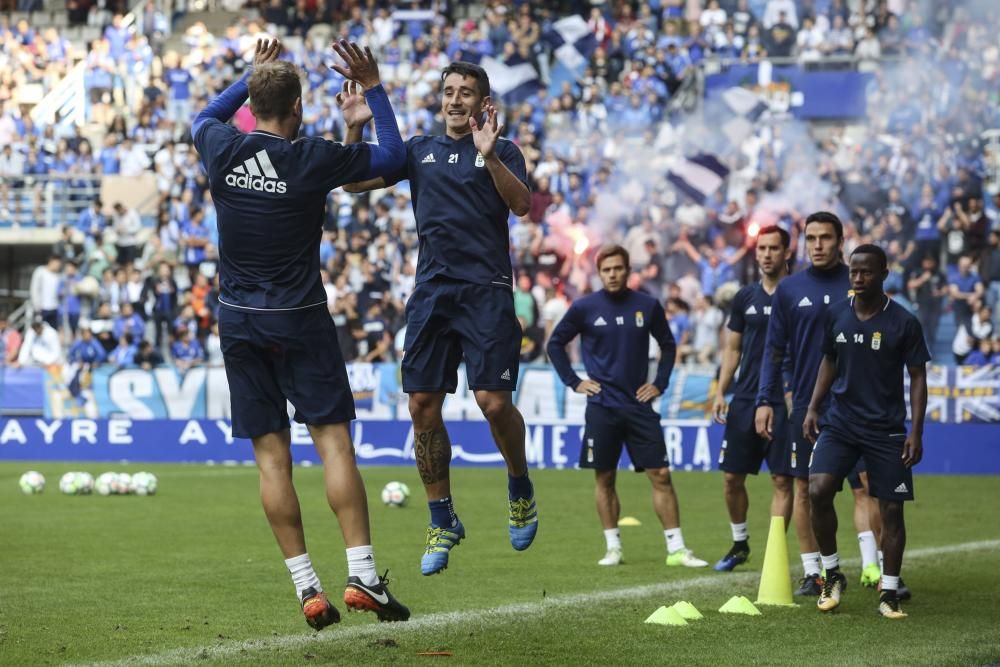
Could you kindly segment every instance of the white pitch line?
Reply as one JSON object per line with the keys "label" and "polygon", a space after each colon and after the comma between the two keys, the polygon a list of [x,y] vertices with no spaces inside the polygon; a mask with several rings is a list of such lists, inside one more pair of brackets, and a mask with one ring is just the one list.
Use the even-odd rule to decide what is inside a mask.
{"label": "white pitch line", "polygon": [[[548,597],[541,601],[510,604],[492,608],[433,613],[417,617],[405,623],[384,624],[376,623],[347,627],[333,627],[323,633],[286,635],[264,639],[235,641],[197,647],[175,649],[160,653],[134,656],[114,661],[94,663],[77,663],[91,667],[117,667],[179,665],[195,663],[206,660],[246,659],[248,653],[266,650],[293,650],[310,646],[377,637],[387,633],[406,634],[460,624],[466,629],[473,624],[483,627],[497,624],[519,615],[544,616],[550,610],[624,599],[640,599],[675,593],[717,589],[749,583],[759,576],[757,572],[743,572],[729,575],[714,575],[632,587]],[[906,552],[904,562],[948,554],[1000,548],[1000,539],[995,539],[916,549]],[[842,560],[845,565],[858,565],[858,558]]]}

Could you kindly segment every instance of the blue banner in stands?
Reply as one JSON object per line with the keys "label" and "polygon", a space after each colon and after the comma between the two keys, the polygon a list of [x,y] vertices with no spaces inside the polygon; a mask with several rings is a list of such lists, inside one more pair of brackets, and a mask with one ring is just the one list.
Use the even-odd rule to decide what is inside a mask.
{"label": "blue banner in stands", "polygon": [[[12,418],[0,421],[0,460],[242,464],[254,460],[250,441],[232,438],[228,420],[188,420],[74,419],[57,420]],[[996,426],[981,424],[952,425],[928,424],[924,436],[925,454],[918,472],[945,474],[1000,474],[1000,441],[996,437]],[[662,424],[669,457],[675,470],[716,470],[723,429],[704,420],[664,420]],[[412,428],[409,421],[358,421],[351,425],[359,462],[364,465],[409,465],[414,461]],[[583,429],[580,422],[557,421],[526,425],[526,449],[529,464],[537,468],[574,468],[578,460]],[[484,421],[448,422],[454,465],[489,467],[504,465]],[[295,425],[292,430],[292,451],[296,462],[320,463],[305,426]],[[628,467],[627,454],[620,465]]]}
{"label": "blue banner in stands", "polygon": [[748,65],[734,65],[717,74],[707,76],[705,84],[706,95],[735,86],[748,88],[765,100],[771,110],[777,112],[787,112],[800,119],[832,119],[865,117],[867,109],[867,90],[872,78],[871,74],[852,71],[814,71],[795,66],[772,66],[768,63]]}
{"label": "blue banner in stands", "polygon": [[[151,370],[102,368],[82,379],[70,368],[30,374],[36,388],[17,390],[20,395],[34,397],[33,409],[5,410],[6,414],[45,416],[49,419],[125,417],[134,420],[169,419],[228,419],[230,415],[230,395],[224,367],[196,367],[183,374],[168,366]],[[962,423],[1000,423],[1000,366],[960,367],[928,366],[929,396],[927,422]],[[545,423],[561,420],[582,423],[587,398],[566,389],[550,365],[526,365],[522,366],[513,399],[528,422]],[[359,418],[368,421],[408,420],[407,399],[400,386],[399,370],[397,364],[357,364],[347,365]],[[667,391],[654,405],[664,419],[703,419],[709,414],[715,387],[714,368],[676,366]],[[482,420],[482,415],[460,367],[457,392],[446,399],[444,407],[445,419],[456,421]],[[8,382],[14,371],[8,368]]]}

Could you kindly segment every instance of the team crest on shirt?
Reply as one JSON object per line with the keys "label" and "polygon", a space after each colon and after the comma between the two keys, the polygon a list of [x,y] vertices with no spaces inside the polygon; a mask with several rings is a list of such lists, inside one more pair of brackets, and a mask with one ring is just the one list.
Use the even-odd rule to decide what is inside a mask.
{"label": "team crest on shirt", "polygon": [[637,327],[642,328],[644,325],[644,317],[642,311],[637,311],[635,315],[635,322]]}
{"label": "team crest on shirt", "polygon": [[477,155],[475,161],[475,167],[481,168],[485,166],[485,159],[481,153],[477,152]]}
{"label": "team crest on shirt", "polygon": [[882,335],[881,332],[876,332],[872,334],[871,343],[871,348],[874,350],[879,350],[881,346]]}

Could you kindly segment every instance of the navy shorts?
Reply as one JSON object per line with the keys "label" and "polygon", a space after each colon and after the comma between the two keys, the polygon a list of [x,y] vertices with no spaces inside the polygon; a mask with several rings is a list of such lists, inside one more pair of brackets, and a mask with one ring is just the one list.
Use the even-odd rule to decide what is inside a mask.
{"label": "navy shorts", "polygon": [[403,391],[407,393],[420,392],[454,392],[457,388],[457,369],[464,357],[469,388],[473,390],[515,390],[518,377],[522,332],[514,311],[513,291],[508,287],[482,285],[460,281],[436,279],[416,285],[406,304],[406,330],[401,368]]}
{"label": "navy shorts", "polygon": [[864,484],[860,477],[860,473],[866,473],[866,469],[863,458],[860,458],[852,470],[847,477],[847,482],[852,490],[864,489]]}
{"label": "navy shorts", "polygon": [[599,470],[617,469],[623,445],[627,448],[633,466],[638,473],[646,469],[657,469],[669,466],[665,441],[659,415],[650,406],[641,406],[610,408],[588,402],[585,414],[585,427],[579,463],[580,467]]}
{"label": "navy shorts", "polygon": [[784,474],[775,471],[783,468],[784,442],[787,438],[787,414],[784,405],[774,407],[774,419],[773,430],[775,441],[769,442],[757,434],[755,426],[755,407],[753,397],[735,398],[731,401],[726,420],[725,432],[719,459],[720,470],[735,474],[758,474],[763,461],[767,460],[769,471],[773,474]]}
{"label": "navy shorts", "polygon": [[295,407],[295,421],[312,425],[344,423],[355,418],[354,400],[333,322],[325,307],[286,312],[249,313],[222,307],[219,314],[220,339],[231,396],[233,436],[252,438],[289,428],[286,400]]}
{"label": "navy shorts", "polygon": [[822,428],[814,450],[810,470],[811,474],[831,474],[839,483],[854,469],[859,460],[863,460],[867,469],[870,495],[879,499],[897,501],[914,500],[912,469],[905,466],[901,458],[907,433],[901,431],[889,432],[872,429],[860,434],[857,428],[838,428],[827,424]]}

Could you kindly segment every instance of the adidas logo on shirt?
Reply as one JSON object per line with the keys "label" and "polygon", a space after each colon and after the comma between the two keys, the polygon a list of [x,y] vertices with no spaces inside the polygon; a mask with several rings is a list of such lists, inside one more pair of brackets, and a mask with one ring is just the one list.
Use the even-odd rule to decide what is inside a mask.
{"label": "adidas logo on shirt", "polygon": [[424,157],[422,161],[421,162],[422,164],[435,163],[434,153],[431,153]]}
{"label": "adidas logo on shirt", "polygon": [[837,336],[835,340],[835,342],[840,343],[846,343],[847,339],[846,338],[842,332],[840,332]]}
{"label": "adidas logo on shirt", "polygon": [[908,493],[908,489],[905,483],[902,483],[894,489],[894,492],[899,493]]}
{"label": "adidas logo on shirt", "polygon": [[754,305],[751,305],[750,307],[746,309],[745,314],[748,315],[753,315],[757,314],[757,311]]}
{"label": "adidas logo on shirt", "polygon": [[602,316],[599,316],[594,322],[594,326],[607,326],[607,322],[605,320]]}
{"label": "adidas logo on shirt", "polygon": [[806,296],[802,298],[802,300],[798,303],[798,307],[808,307],[813,305],[810,299]]}
{"label": "adidas logo on shirt", "polygon": [[244,161],[243,165],[236,166],[226,177],[226,184],[234,187],[261,192],[283,194],[287,192],[287,183],[279,178],[270,160],[266,150],[261,150],[253,156]]}

